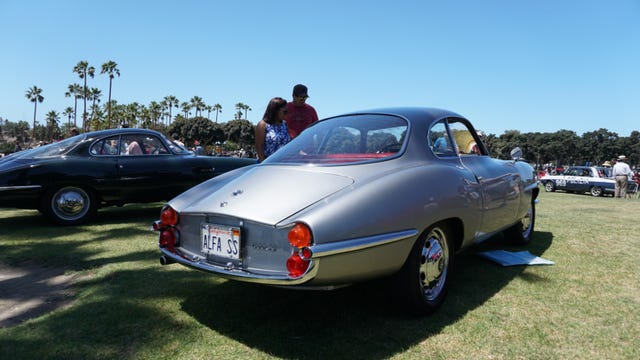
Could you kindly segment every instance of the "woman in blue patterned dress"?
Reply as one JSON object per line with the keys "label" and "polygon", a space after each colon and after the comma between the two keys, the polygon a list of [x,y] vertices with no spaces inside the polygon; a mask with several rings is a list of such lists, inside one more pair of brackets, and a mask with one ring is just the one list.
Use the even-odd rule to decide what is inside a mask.
{"label": "woman in blue patterned dress", "polygon": [[269,103],[262,119],[256,126],[255,135],[255,146],[257,153],[259,162],[261,162],[282,146],[290,141],[287,125],[285,119],[287,112],[287,101],[280,97],[274,97]]}

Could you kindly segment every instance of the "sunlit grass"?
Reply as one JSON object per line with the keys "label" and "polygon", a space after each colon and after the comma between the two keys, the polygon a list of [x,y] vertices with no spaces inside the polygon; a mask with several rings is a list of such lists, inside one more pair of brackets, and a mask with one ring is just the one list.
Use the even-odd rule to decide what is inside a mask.
{"label": "sunlit grass", "polygon": [[[77,227],[55,227],[46,222],[37,212],[0,209],[0,262],[15,264],[28,260],[47,266],[66,266],[70,271],[87,274],[80,283],[75,305],[0,331],[0,358],[157,359],[249,358],[372,359],[390,358],[395,359],[640,359],[640,221],[640,200],[541,192],[534,242],[523,248],[506,245],[499,236],[458,256],[453,286],[443,307],[429,318],[409,318],[379,283],[328,292],[290,291],[227,281],[176,265],[165,267],[159,266],[155,235],[148,227],[158,217],[159,204],[100,210],[97,222]],[[526,250],[555,262],[554,266],[501,267],[473,254],[486,249]]]}

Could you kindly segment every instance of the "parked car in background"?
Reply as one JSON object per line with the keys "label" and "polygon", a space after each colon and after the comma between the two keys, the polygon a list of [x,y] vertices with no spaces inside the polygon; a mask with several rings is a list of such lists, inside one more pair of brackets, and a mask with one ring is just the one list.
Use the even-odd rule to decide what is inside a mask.
{"label": "parked car in background", "polygon": [[516,243],[527,243],[532,239],[535,220],[535,200],[539,190],[534,169],[521,158],[522,151],[513,151],[513,160],[492,159],[469,121],[454,112],[430,108],[391,108],[351,113],[319,121],[257,166],[238,169],[198,185],[168,202],[154,226],[158,233],[162,264],[177,263],[226,278],[283,287],[331,289],[371,279],[392,276],[399,295],[415,313],[426,314],[436,309],[443,301],[450,282],[455,253],[504,230],[507,239]]}
{"label": "parked car in background", "polygon": [[[547,192],[552,192],[557,190],[561,190],[569,192],[584,193],[589,193],[593,196],[601,196],[605,194],[613,195],[615,190],[615,180],[612,178],[605,178],[602,171],[596,167],[584,166],[573,166],[568,168],[560,174],[556,175],[545,175],[539,179]],[[637,192],[637,184],[630,180],[628,183],[628,192],[633,193]]]}
{"label": "parked car in background", "polygon": [[125,128],[85,133],[51,144],[15,153],[0,159],[0,207],[37,209],[54,222],[61,225],[73,225],[83,223],[92,217],[100,207],[130,203],[166,201],[195,185],[230,170],[256,163],[254,159],[225,158],[197,156],[167,138],[162,134],[153,130]]}

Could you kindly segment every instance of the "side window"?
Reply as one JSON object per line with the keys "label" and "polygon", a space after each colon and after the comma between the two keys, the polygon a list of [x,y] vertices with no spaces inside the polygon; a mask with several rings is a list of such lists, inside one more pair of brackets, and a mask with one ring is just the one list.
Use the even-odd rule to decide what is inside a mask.
{"label": "side window", "polygon": [[142,139],[143,143],[142,145],[143,147],[143,153],[147,155],[156,155],[167,154],[170,152],[166,148],[161,140],[155,136],[146,136]]}
{"label": "side window", "polygon": [[462,121],[451,119],[449,122],[449,126],[459,155],[473,155],[475,156],[484,154],[483,146],[478,143],[482,141],[478,135]]}
{"label": "side window", "polygon": [[93,155],[99,156],[118,155],[118,148],[119,150],[118,142],[119,136],[113,136],[108,138],[102,139],[98,141],[92,145],[89,151]]}
{"label": "side window", "polygon": [[433,125],[429,131],[428,138],[429,146],[436,156],[455,156],[456,154],[452,143],[447,131],[444,120]]}

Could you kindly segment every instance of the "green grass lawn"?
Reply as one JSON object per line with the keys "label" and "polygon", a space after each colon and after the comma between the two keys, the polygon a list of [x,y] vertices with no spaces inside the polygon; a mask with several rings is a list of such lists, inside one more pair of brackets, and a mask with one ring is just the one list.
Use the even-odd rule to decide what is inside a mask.
{"label": "green grass lawn", "polygon": [[[36,212],[0,208],[0,263],[17,264],[27,260],[50,267],[64,266],[83,275],[74,305],[0,331],[0,359],[50,358],[73,359],[228,359],[428,359],[640,359],[640,199],[623,200],[543,191],[537,209],[536,231],[533,243],[524,247],[507,246],[500,236],[458,255],[452,288],[443,307],[429,318],[409,318],[385,292],[386,288],[378,284],[367,284],[331,292],[295,291],[227,281],[177,265],[159,266],[156,234],[148,229],[158,215],[160,203],[100,210],[98,221],[79,227],[54,227]],[[557,263],[552,266],[501,267],[474,254],[488,249],[526,250]]]}

